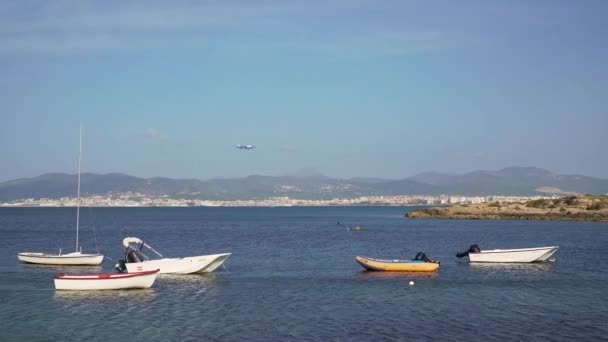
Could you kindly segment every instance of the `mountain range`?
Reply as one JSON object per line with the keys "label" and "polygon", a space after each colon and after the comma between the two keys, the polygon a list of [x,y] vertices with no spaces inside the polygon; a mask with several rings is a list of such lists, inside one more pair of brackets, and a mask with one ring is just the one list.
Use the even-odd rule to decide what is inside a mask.
{"label": "mountain range", "polygon": [[[608,194],[608,180],[580,175],[558,175],[544,169],[533,167],[510,167],[495,171],[475,171],[463,174],[453,174],[429,172],[398,180],[391,180],[375,178],[359,178],[343,179],[331,178],[309,169],[281,176],[271,176],[253,175],[242,178],[202,180],[194,179],[176,179],[159,177],[149,178],[141,178],[119,173],[101,174],[85,173],[81,174],[81,190],[83,195],[96,195],[113,193],[136,192],[148,195],[167,195],[175,197],[221,200],[264,198],[280,196],[307,199],[347,198],[374,195],[502,195],[536,195],[580,193],[601,194]],[[59,173],[49,173],[37,177],[12,180],[0,183],[0,201],[10,201],[28,198],[51,198],[74,197],[76,190],[76,175]]]}

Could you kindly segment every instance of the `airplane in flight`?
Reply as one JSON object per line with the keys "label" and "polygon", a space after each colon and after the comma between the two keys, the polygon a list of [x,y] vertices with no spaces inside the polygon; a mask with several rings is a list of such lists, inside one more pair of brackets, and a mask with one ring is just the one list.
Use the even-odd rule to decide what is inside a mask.
{"label": "airplane in flight", "polygon": [[239,145],[241,144],[235,146],[237,147],[235,148],[247,150],[251,150],[255,148],[255,145]]}

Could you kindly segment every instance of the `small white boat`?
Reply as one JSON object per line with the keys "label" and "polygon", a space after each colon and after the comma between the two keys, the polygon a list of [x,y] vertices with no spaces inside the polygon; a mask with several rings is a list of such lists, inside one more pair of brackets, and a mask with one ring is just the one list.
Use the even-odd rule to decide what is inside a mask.
{"label": "small white boat", "polygon": [[76,251],[72,253],[62,254],[60,249],[59,254],[36,252],[22,252],[17,255],[20,261],[28,263],[48,265],[70,265],[74,266],[81,265],[98,265],[102,263],[104,256],[98,253],[90,254],[82,253],[81,248],[79,245],[79,229],[80,195],[80,182],[81,170],[82,148],[82,123],[80,129],[79,153],[78,166],[77,191],[76,231]]}
{"label": "small white boat", "polygon": [[559,246],[536,247],[532,248],[510,249],[504,249],[482,250],[476,245],[471,245],[469,249],[466,251],[458,253],[456,256],[460,258],[468,255],[470,262],[504,263],[523,263],[542,262],[548,260],[557,250]]}
{"label": "small white boat", "polygon": [[[183,274],[212,272],[224,263],[224,262],[232,253],[227,253],[208,255],[203,255],[180,258],[165,258],[142,240],[135,237],[128,237],[122,240],[125,248],[125,259],[120,261],[116,267],[119,271],[138,272],[160,269],[160,273]],[[144,247],[158,255],[162,259],[152,259],[146,256],[142,251]]]}
{"label": "small white boat", "polygon": [[56,254],[32,252],[23,252],[18,254],[18,260],[28,263],[51,265],[99,265],[103,260],[104,256],[100,254],[84,254],[80,252],[76,252],[65,254]]}
{"label": "small white boat", "polygon": [[59,274],[54,278],[55,288],[58,290],[109,290],[132,289],[139,289],[150,288],[153,284],[159,272],[157,269],[153,271],[130,273],[75,274]]}

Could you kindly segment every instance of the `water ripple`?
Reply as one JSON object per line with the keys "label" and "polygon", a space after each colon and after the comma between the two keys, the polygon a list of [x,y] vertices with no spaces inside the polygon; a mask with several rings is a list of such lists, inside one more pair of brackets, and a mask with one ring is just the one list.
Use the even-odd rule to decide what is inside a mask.
{"label": "water ripple", "polygon": [[[51,250],[62,247],[59,242],[73,241],[73,211],[60,209],[0,209],[0,272],[0,295],[2,299],[0,340],[25,340],[29,341],[74,340],[102,341],[114,339],[157,341],[292,341],[493,340],[604,340],[608,334],[608,301],[605,288],[608,276],[602,267],[607,260],[608,231],[606,224],[554,222],[423,221],[402,219],[400,208],[294,208],[282,210],[241,208],[157,208],[153,209],[95,209],[100,249],[115,260],[121,257],[120,242],[126,234],[143,237],[166,256],[233,252],[225,270],[206,275],[160,275],[152,289],[123,291],[54,291],[52,277],[57,273],[111,271],[113,262],[92,268],[46,267],[18,264],[15,254],[25,250]],[[551,244],[561,245],[556,263],[525,265],[470,264],[454,258],[453,252],[475,242],[492,249]],[[359,254],[381,257],[409,258],[420,250],[442,262],[440,271],[431,273],[366,272],[352,259]],[[347,225],[360,225],[364,229],[358,234],[335,227],[338,220]],[[88,242],[87,230],[83,229],[83,241]],[[86,228],[86,210],[82,220]]]}

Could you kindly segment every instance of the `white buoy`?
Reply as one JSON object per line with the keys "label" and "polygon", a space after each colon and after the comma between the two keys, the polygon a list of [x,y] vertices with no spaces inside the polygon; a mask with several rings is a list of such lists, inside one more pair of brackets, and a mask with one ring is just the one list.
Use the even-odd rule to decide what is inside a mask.
{"label": "white buoy", "polygon": [[415,284],[414,281],[410,281],[409,284],[411,286],[413,286]]}

